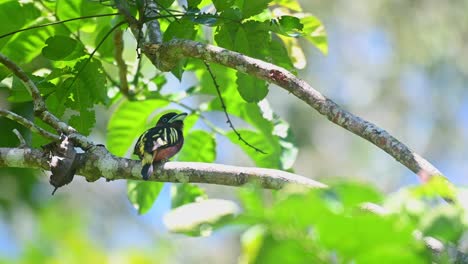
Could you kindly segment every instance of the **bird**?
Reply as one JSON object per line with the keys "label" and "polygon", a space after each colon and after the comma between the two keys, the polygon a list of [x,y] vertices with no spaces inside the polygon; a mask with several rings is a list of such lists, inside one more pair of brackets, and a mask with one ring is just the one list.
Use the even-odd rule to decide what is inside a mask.
{"label": "bird", "polygon": [[142,163],[142,168],[141,173],[144,180],[148,180],[153,173],[154,167],[157,164],[165,162],[179,152],[183,145],[184,141],[183,132],[183,120],[187,117],[187,113],[182,113],[178,114],[174,112],[170,112],[161,116],[155,126],[145,131],[138,139],[134,148],[134,153],[138,156]]}

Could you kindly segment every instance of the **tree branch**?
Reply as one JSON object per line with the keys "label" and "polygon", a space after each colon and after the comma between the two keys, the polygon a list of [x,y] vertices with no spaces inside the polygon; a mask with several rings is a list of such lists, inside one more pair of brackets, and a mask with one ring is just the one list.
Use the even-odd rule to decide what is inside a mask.
{"label": "tree branch", "polygon": [[3,116],[20,124],[34,132],[46,138],[53,140],[59,140],[60,138],[59,136],[51,133],[35,125],[34,123],[27,119],[10,111],[3,109],[0,108],[0,116]]}
{"label": "tree branch", "polygon": [[383,129],[374,124],[359,117],[343,109],[330,99],[324,96],[303,80],[281,67],[222,48],[189,40],[175,39],[161,44],[152,44],[146,43],[143,47],[143,51],[156,67],[163,71],[169,71],[176,65],[179,60],[188,57],[200,59],[205,61],[217,63],[278,85],[288,91],[326,117],[332,122],[369,141],[393,157],[402,164],[418,175],[426,175],[431,176],[443,174],[429,162]]}
{"label": "tree branch", "polygon": [[124,45],[123,40],[123,31],[120,29],[116,29],[114,33],[114,44],[115,48],[114,53],[115,60],[118,67],[120,84],[119,86],[120,90],[125,96],[129,96],[129,89],[127,77],[127,66],[123,58]]}
{"label": "tree branch", "polygon": [[39,90],[35,84],[23,70],[16,64],[4,55],[0,53],[0,63],[4,64],[8,68],[23,82],[26,88],[27,88],[33,99],[33,107],[35,115],[41,119],[47,124],[54,128],[59,133],[63,132],[70,136],[74,141],[78,143],[80,147],[84,148],[88,148],[94,144],[85,137],[77,132],[75,129],[59,119],[54,115],[47,110],[45,103],[43,99]]}
{"label": "tree branch", "polygon": [[[250,181],[257,181],[263,188],[274,189],[279,189],[288,184],[298,184],[315,188],[325,188],[326,185],[302,176],[278,170],[248,167],[238,167],[218,164],[191,162],[168,162],[156,168],[156,173],[149,179],[150,181],[184,183],[203,183],[233,186],[240,186]],[[124,158],[117,157],[108,152],[106,148],[101,146],[96,146],[83,153],[77,154],[80,165],[77,174],[84,176],[86,180],[91,182],[103,178],[110,180],[124,179],[137,180],[142,180],[141,175],[141,162]],[[37,149],[0,148],[0,167],[39,168],[39,169],[50,170],[47,153]]]}

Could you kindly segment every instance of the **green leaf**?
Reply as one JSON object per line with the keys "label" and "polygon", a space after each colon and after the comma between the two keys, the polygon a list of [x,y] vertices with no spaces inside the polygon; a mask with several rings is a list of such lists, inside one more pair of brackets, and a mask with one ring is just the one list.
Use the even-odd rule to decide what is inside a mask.
{"label": "green leaf", "polygon": [[[104,58],[109,59],[113,59],[114,57],[114,45],[113,36],[112,34],[106,38],[103,43],[99,48],[97,52]],[[95,48],[100,43],[107,33],[111,30],[111,26],[107,24],[106,23],[99,31],[96,36],[96,38],[94,42]]]}
{"label": "green leaf", "polygon": [[214,0],[212,1],[215,7],[217,12],[222,12],[229,8],[234,4],[234,0]]}
{"label": "green leaf", "polygon": [[240,209],[237,204],[231,201],[218,199],[208,199],[197,202],[183,205],[174,209],[165,215],[163,220],[165,225],[171,232],[184,233],[188,235],[199,236],[199,235],[206,236],[211,234],[211,231],[221,223],[231,218],[240,212]]}
{"label": "green leaf", "polygon": [[[163,41],[166,42],[176,38],[181,39],[195,39],[196,33],[197,33],[196,26],[197,25],[187,18],[176,20],[170,23],[170,24],[164,33],[163,37]],[[185,59],[178,62],[177,66],[170,71],[180,80],[181,80],[184,69],[183,69],[185,65],[187,60]]]}
{"label": "green leaf", "polygon": [[327,35],[324,27],[320,20],[314,16],[310,15],[303,18],[302,17],[301,22],[304,26],[302,30],[303,32],[303,36],[311,43],[320,50],[323,54],[327,54],[328,52]]}
{"label": "green leaf", "polygon": [[301,12],[302,10],[302,9],[298,1],[296,0],[274,0],[273,3],[289,9],[297,12]]}
{"label": "green leaf", "polygon": [[265,98],[268,93],[268,86],[266,82],[246,74],[238,72],[236,81],[239,92],[242,97],[245,101],[250,103],[253,102],[258,102]]}
{"label": "green leaf", "polygon": [[[184,145],[178,156],[178,161],[203,162],[213,162],[216,157],[216,144],[214,135],[201,130],[197,130],[184,135]],[[196,185],[185,183],[180,184],[173,184],[171,189],[172,203],[171,201],[172,208],[178,207],[184,204],[194,202],[199,199],[206,197],[205,191]],[[194,115],[189,115],[186,119],[195,116],[198,120],[198,117]],[[184,119],[184,125],[186,122]]]}
{"label": "green leaf", "polygon": [[301,31],[303,30],[304,26],[299,18],[292,16],[282,16],[277,19],[278,20],[273,20],[272,23],[271,30],[277,33],[282,34],[286,36],[293,37],[297,37],[301,35]]}
{"label": "green leaf", "polygon": [[108,100],[107,94],[106,79],[102,66],[101,62],[98,60],[93,58],[85,65],[86,59],[82,59],[75,64],[74,71],[79,75],[75,83],[75,92],[83,94],[82,98],[86,98],[86,100],[91,102],[89,106],[91,107],[98,103],[106,104]]}
{"label": "green leaf", "polygon": [[411,192],[417,197],[429,197],[433,198],[441,197],[446,199],[455,200],[456,198],[456,190],[454,186],[444,176],[440,175],[436,175],[431,177],[426,183],[416,187],[412,188]]}
{"label": "green leaf", "polygon": [[360,205],[365,202],[376,203],[381,203],[383,199],[382,195],[373,187],[357,182],[345,181],[341,180],[333,184],[330,191],[325,191],[326,193],[331,192],[338,201],[346,208],[354,208]]}
{"label": "green leaf", "polygon": [[110,152],[118,156],[125,156],[136,140],[148,127],[147,122],[153,112],[160,108],[165,107],[168,103],[167,101],[159,100],[150,100],[135,102],[123,100],[117,107],[113,113],[108,124],[107,144],[106,145]]}
{"label": "green leaf", "polygon": [[180,152],[178,156],[178,160],[182,161],[199,162],[213,162],[216,157],[216,144],[214,135],[202,130],[191,131],[188,135],[184,135],[184,145]]}
{"label": "green leaf", "polygon": [[259,153],[239,140],[238,136],[232,131],[227,133],[228,138],[234,143],[240,146],[245,153],[255,162],[256,166],[266,168],[279,168],[279,154],[278,146],[270,144],[270,141],[261,134],[253,131],[247,130],[243,130],[238,129],[238,131],[241,135],[243,139],[247,141],[248,143],[265,152],[266,154]]}
{"label": "green leaf", "polygon": [[257,0],[253,1],[245,0],[236,0],[235,3],[240,9],[242,13],[244,19],[260,13],[264,11],[268,6],[269,2],[273,1],[271,0]]}
{"label": "green leaf", "polygon": [[76,129],[81,133],[85,135],[89,135],[96,122],[95,111],[91,109],[81,108],[79,114],[71,116],[68,122],[69,124],[70,125]]}
{"label": "green leaf", "polygon": [[187,0],[187,6],[190,8],[195,8],[200,4],[202,0]]}
{"label": "green leaf", "polygon": [[453,206],[447,205],[440,205],[427,212],[421,219],[421,230],[425,236],[430,236],[443,241],[444,242],[448,242],[457,243],[465,231],[467,226],[464,223],[462,210]]}
{"label": "green leaf", "polygon": [[171,208],[175,208],[185,204],[196,202],[198,200],[205,199],[207,196],[204,190],[198,186],[193,184],[187,183],[181,183],[177,184],[171,184]]}
{"label": "green leaf", "polygon": [[[20,5],[19,1],[4,1],[0,5],[0,35],[6,34],[22,28],[29,23],[40,16],[40,12],[33,3],[25,4]],[[7,42],[15,38],[17,34],[4,38],[0,39],[0,49],[4,54],[3,48]],[[14,16],[14,19],[11,17]]]}
{"label": "green leaf", "polygon": [[137,210],[139,214],[144,214],[149,211],[157,198],[164,184],[159,182],[139,181],[135,181],[127,180],[127,192],[128,198],[132,205]]}
{"label": "green leaf", "polygon": [[84,50],[84,46],[79,42],[71,38],[64,36],[57,35],[50,38],[46,40],[46,45],[42,50],[42,55],[51,60],[60,61],[66,61],[73,60],[82,56],[85,54]]}
{"label": "green leaf", "polygon": [[267,230],[264,225],[254,225],[242,234],[241,239],[242,250],[242,254],[240,258],[240,263],[254,263],[258,256],[260,250],[263,244]]}
{"label": "green leaf", "polygon": [[[112,13],[116,11],[110,7],[103,4],[99,1],[79,0],[75,0],[73,1],[60,1],[56,6],[56,13],[58,17],[62,20],[64,20],[84,16],[90,16],[100,14]],[[92,32],[96,29],[98,22],[97,24],[96,20],[89,19],[85,20],[80,20],[68,22],[66,26],[75,32],[79,30],[84,30],[88,32]],[[98,20],[101,22],[103,20]]]}
{"label": "green leaf", "polygon": [[163,38],[164,42],[170,41],[171,40],[175,38],[184,39],[194,39],[196,35],[197,31],[195,26],[196,26],[190,19],[186,18],[182,19],[181,19],[171,22],[169,26],[164,33]]}

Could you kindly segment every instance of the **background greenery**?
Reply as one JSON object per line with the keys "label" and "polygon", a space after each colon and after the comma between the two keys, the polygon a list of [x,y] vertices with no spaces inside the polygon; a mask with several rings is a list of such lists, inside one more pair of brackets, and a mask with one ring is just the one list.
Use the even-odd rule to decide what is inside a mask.
{"label": "background greenery", "polygon": [[[466,251],[465,231],[466,224],[464,188],[457,190],[460,202],[453,206],[435,202],[434,194],[446,191],[439,182],[423,187],[410,187],[418,184],[415,176],[380,150],[329,122],[283,90],[234,71],[212,65],[230,113],[245,139],[269,154],[261,155],[239,142],[227,125],[211,79],[202,63],[189,60],[169,74],[158,73],[144,57],[138,67],[134,37],[126,31],[124,57],[129,67],[129,78],[134,96],[126,100],[118,90],[112,38],[103,42],[94,59],[86,63],[87,56],[119,19],[109,16],[22,32],[0,40],[0,51],[25,68],[47,98],[47,107],[98,143],[104,143],[113,154],[128,157],[137,136],[162,114],[172,109],[191,112],[185,126],[186,144],[177,159],[275,168],[289,170],[330,183],[331,190],[308,192],[291,188],[277,192],[259,190],[254,184],[240,189],[221,186],[159,184],[142,182],[97,182],[90,184],[78,177],[52,197],[45,173],[18,169],[2,169],[0,173],[0,202],[2,206],[0,230],[0,254],[4,262],[38,262],[233,263],[272,263],[278,261],[290,263],[346,263],[353,260],[360,263],[390,262],[427,263],[430,259],[444,263],[446,256],[432,256],[418,236],[431,236]],[[466,133],[468,108],[465,84],[468,70],[464,37],[468,32],[465,14],[468,2],[416,1],[302,1],[302,9],[315,15],[298,20],[286,15],[300,13],[300,7],[295,1],[277,1],[266,11],[268,1],[256,1],[255,5],[237,1],[212,1],[223,18],[200,16],[161,20],[165,41],[176,37],[206,41],[274,63],[296,72],[319,90],[352,112],[378,124],[427,157],[458,185],[466,185]],[[37,1],[33,3],[2,0],[0,4],[0,34],[39,24],[82,16],[117,12],[104,1]],[[0,105],[32,118],[30,98],[19,80],[1,67]],[[12,122],[1,118],[0,146],[16,146]],[[180,224],[174,220],[185,212],[193,216],[189,203],[207,198],[195,211],[205,216],[201,222],[186,216]],[[384,205],[387,215],[383,217],[359,208],[363,201]],[[44,139],[21,130],[33,146],[45,144]],[[187,1],[192,8],[206,6],[211,1]],[[231,200],[212,207],[211,199]],[[225,217],[240,210],[236,218]],[[168,228],[185,234],[170,234]],[[167,6],[173,1],[160,1]]]}

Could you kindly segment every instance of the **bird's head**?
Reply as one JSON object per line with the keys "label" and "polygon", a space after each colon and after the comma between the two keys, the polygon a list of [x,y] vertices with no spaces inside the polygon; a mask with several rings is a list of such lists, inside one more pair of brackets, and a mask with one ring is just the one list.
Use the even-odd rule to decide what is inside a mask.
{"label": "bird's head", "polygon": [[156,125],[156,127],[164,126],[168,126],[181,129],[183,128],[183,120],[187,117],[187,113],[182,113],[178,114],[174,112],[170,112],[161,116]]}

